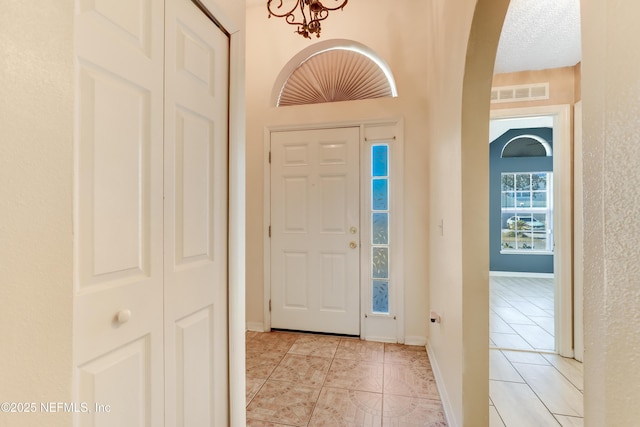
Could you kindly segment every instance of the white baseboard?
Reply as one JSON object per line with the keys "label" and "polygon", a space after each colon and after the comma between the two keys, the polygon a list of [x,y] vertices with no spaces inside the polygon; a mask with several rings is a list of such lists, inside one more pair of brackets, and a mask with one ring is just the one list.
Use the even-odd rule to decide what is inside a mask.
{"label": "white baseboard", "polygon": [[497,271],[490,271],[490,277],[519,277],[542,278],[554,278],[554,273],[546,273],[524,272],[519,272]]}
{"label": "white baseboard", "polygon": [[425,346],[427,342],[427,341],[426,337],[422,336],[405,336],[404,343],[404,345],[417,346]]}
{"label": "white baseboard", "polygon": [[443,377],[436,358],[428,343],[427,342],[426,348],[431,366],[436,382],[443,407],[448,427],[458,427],[459,425],[456,420],[454,411],[450,400],[448,396]]}
{"label": "white baseboard", "polygon": [[246,322],[246,328],[248,331],[257,332],[265,332],[264,325],[262,322]]}
{"label": "white baseboard", "polygon": [[362,337],[360,338],[366,341],[376,342],[387,343],[397,343],[397,339],[387,337],[369,336],[365,336],[367,337]]}

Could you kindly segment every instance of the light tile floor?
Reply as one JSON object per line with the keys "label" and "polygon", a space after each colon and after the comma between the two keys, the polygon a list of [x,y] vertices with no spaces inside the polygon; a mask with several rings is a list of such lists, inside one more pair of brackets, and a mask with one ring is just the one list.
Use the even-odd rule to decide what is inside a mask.
{"label": "light tile floor", "polygon": [[278,332],[262,333],[246,332],[247,426],[283,427],[288,426],[424,426],[440,427],[447,425],[432,370],[424,347],[368,342],[353,338],[343,338],[332,336]]}
{"label": "light tile floor", "polygon": [[568,427],[583,426],[583,377],[582,364],[572,359],[567,359],[556,354],[490,349],[490,427],[535,427],[558,426]]}
{"label": "light tile floor", "polygon": [[554,281],[550,279],[492,276],[490,283],[490,427],[524,427],[559,426],[568,427],[583,426],[583,377],[582,364],[572,359],[565,358],[553,353],[555,349],[554,338]]}
{"label": "light tile floor", "polygon": [[492,276],[490,280],[490,347],[545,352],[551,352],[555,351],[554,326],[554,282],[552,278],[537,278]]}
{"label": "light tile floor", "polygon": [[[265,333],[247,332],[247,426],[283,427],[290,426],[447,426],[430,364],[424,348],[361,341],[353,338],[279,332]],[[553,354],[553,279],[491,277],[490,354],[490,427],[510,427],[583,426],[583,376],[582,363]]]}

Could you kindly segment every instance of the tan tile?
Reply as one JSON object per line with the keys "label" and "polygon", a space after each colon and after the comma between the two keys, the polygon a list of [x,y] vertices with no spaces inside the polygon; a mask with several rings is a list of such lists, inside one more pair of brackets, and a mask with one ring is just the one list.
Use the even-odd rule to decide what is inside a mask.
{"label": "tan tile", "polygon": [[246,426],[247,427],[294,427],[290,425],[276,423],[265,421],[259,420],[247,419]]}
{"label": "tan tile", "polygon": [[422,365],[430,367],[430,366],[425,347],[419,346],[409,346],[397,344],[385,344],[385,356],[384,363],[405,364],[409,365],[414,364]]}
{"label": "tan tile", "polygon": [[308,356],[303,356],[291,354],[287,354],[271,375],[270,379],[292,382],[302,385],[318,387],[322,387],[331,363],[331,359],[327,358]]}
{"label": "tan tile", "polygon": [[440,396],[438,390],[433,373],[430,369],[425,366],[416,365],[384,364],[384,391],[385,395],[389,394],[420,398],[439,400]]}
{"label": "tan tile", "polygon": [[443,408],[439,401],[402,396],[388,395],[385,394],[383,398],[383,425],[392,427],[415,426],[443,427],[447,426]]}
{"label": "tan tile", "polygon": [[383,377],[383,364],[371,362],[362,362],[343,359],[334,359],[327,375],[325,386],[344,389],[375,392],[382,393]]}
{"label": "tan tile", "polygon": [[250,331],[246,331],[245,334],[245,339],[246,341],[250,341],[251,339],[255,338],[258,333],[259,332]]}
{"label": "tan tile", "polygon": [[321,335],[299,335],[289,350],[289,354],[307,355],[321,357],[333,358],[341,338]]}
{"label": "tan tile", "polygon": [[248,405],[255,396],[265,382],[265,379],[246,378],[246,405]]}
{"label": "tan tile", "polygon": [[382,394],[351,390],[328,388],[323,388],[318,400],[309,424],[310,427],[323,426],[369,426],[373,427],[382,425]]}
{"label": "tan tile", "polygon": [[247,343],[247,351],[260,351],[281,352],[286,353],[297,339],[298,339],[299,335],[289,333],[273,332],[267,332],[263,333],[259,333]]}
{"label": "tan tile", "polygon": [[515,363],[514,366],[527,383],[540,399],[544,403],[551,413],[565,415],[582,417],[584,412],[583,409],[583,398],[582,393],[552,366],[535,365],[527,364],[519,364]]}
{"label": "tan tile", "polygon": [[284,357],[284,353],[277,352],[257,351],[253,350],[251,351],[247,350],[246,355],[246,376],[250,378],[263,379],[267,379],[282,359]]}
{"label": "tan tile", "polygon": [[558,425],[556,421],[536,395],[527,384],[508,382],[490,380],[490,395],[495,407],[506,426],[531,427],[551,426]]}
{"label": "tan tile", "polygon": [[342,339],[339,344],[334,358],[374,362],[378,362],[382,363],[384,360],[384,343],[364,341],[351,339]]}
{"label": "tan tile", "polygon": [[281,381],[268,380],[254,398],[247,408],[247,419],[265,421],[294,426],[306,426],[311,416],[316,401],[320,392],[320,388],[309,387]]}

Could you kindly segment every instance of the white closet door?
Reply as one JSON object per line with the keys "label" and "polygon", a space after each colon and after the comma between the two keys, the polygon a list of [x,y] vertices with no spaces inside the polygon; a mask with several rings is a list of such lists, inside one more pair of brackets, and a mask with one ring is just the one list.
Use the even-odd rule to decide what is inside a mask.
{"label": "white closet door", "polygon": [[166,0],[165,185],[165,296],[166,426],[200,427],[228,425],[227,258],[227,223],[228,73],[229,41],[227,36],[189,0]]}
{"label": "white closet door", "polygon": [[163,426],[163,251],[162,247],[163,147],[163,59],[164,15],[162,2],[147,0],[77,0],[75,41],[77,58],[76,87],[76,121],[74,195],[75,203],[74,344],[75,402],[87,402],[90,412],[75,414],[75,426]]}

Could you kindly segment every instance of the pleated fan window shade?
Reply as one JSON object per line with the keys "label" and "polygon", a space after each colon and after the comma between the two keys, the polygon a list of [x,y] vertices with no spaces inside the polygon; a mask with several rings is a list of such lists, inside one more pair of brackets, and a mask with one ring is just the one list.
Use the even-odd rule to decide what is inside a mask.
{"label": "pleated fan window shade", "polygon": [[393,89],[388,77],[378,64],[366,55],[352,50],[334,49],[321,52],[310,57],[294,70],[284,84],[278,100],[278,106],[285,106],[368,99],[394,96]]}

